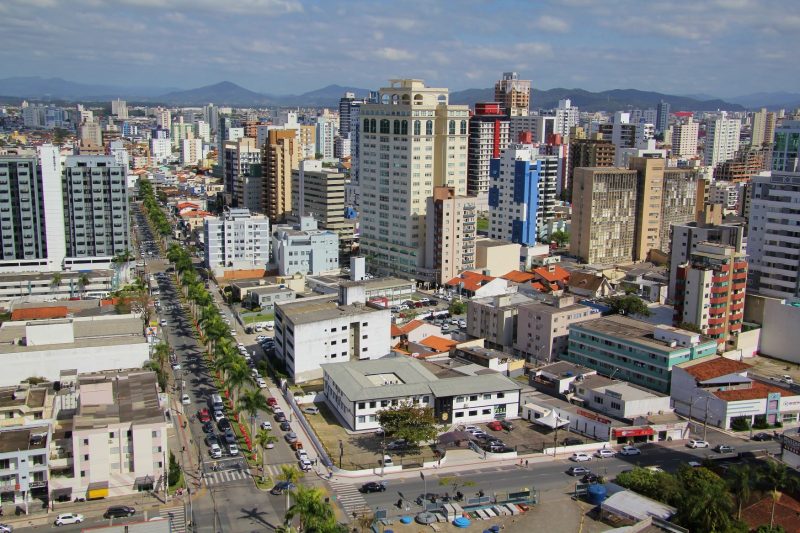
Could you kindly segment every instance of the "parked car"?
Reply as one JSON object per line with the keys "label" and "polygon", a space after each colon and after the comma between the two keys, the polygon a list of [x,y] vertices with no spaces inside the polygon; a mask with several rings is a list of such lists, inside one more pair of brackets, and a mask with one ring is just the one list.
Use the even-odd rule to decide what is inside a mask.
{"label": "parked car", "polygon": [[302,448],[301,448],[297,450],[295,456],[296,454],[297,459],[299,460],[310,459],[306,450]]}
{"label": "parked car", "polygon": [[581,482],[584,483],[595,483],[599,481],[600,476],[597,475],[593,473],[587,473],[581,478]]}
{"label": "parked car", "polygon": [[84,515],[76,513],[60,513],[56,518],[54,524],[57,526],[80,523],[84,521],[85,519]]}
{"label": "parked car", "polygon": [[310,460],[306,459],[301,459],[303,460],[298,461],[298,463],[300,470],[305,471],[310,471],[312,467],[312,464]]}
{"label": "parked car", "polygon": [[212,433],[214,430],[213,422],[209,421],[202,424],[202,429],[204,433]]}
{"label": "parked car", "polygon": [[703,440],[691,439],[687,442],[687,447],[694,449],[697,448],[707,448],[709,447],[709,443]]}
{"label": "parked car", "polygon": [[591,456],[586,453],[581,452],[577,453],[574,453],[569,459],[575,462],[580,462],[589,461],[591,460]]}
{"label": "parked car", "polygon": [[591,472],[588,468],[581,466],[572,466],[567,470],[567,474],[571,475],[572,476],[577,476],[581,475],[590,474]]}
{"label": "parked car", "polygon": [[189,396],[189,395],[184,393],[181,398],[181,402],[183,405],[187,405],[191,404],[191,400]]}
{"label": "parked car", "polygon": [[380,437],[384,436],[385,432],[383,428],[377,428],[374,433],[375,435]]}
{"label": "parked car", "polygon": [[718,444],[713,450],[719,453],[732,453],[736,450],[732,446],[724,444]]}
{"label": "parked car", "polygon": [[286,416],[281,412],[281,413],[276,414],[274,418],[276,422],[281,423],[286,422],[287,420]]}
{"label": "parked car", "polygon": [[503,427],[499,421],[492,421],[487,424],[487,428],[494,431],[500,431],[504,428]]}
{"label": "parked car", "polygon": [[286,481],[281,481],[276,483],[270,491],[271,494],[276,495],[280,495],[287,491],[292,490],[297,487],[293,483]]}
{"label": "parked car", "polygon": [[217,435],[213,433],[208,433],[210,434],[206,435],[205,441],[208,446],[212,446],[213,444],[217,444],[219,443],[219,439]]}
{"label": "parked car", "polygon": [[218,428],[222,431],[226,431],[230,429],[230,423],[228,419],[227,418],[223,418],[218,421]]}
{"label": "parked car", "polygon": [[202,423],[208,422],[212,419],[207,408],[203,408],[198,411],[197,419]]}
{"label": "parked car", "polygon": [[210,457],[214,459],[218,459],[222,457],[222,451],[221,447],[217,444],[215,443],[210,446],[209,453]]}
{"label": "parked car", "polygon": [[110,506],[103,515],[105,519],[112,518],[116,518],[133,516],[136,512],[134,508],[127,506]]}
{"label": "parked car", "polygon": [[315,415],[319,413],[319,409],[317,407],[313,406],[308,406],[310,407],[305,407],[301,410],[305,413],[311,415]]}
{"label": "parked car", "polygon": [[282,408],[278,405],[277,404],[272,406],[272,412],[275,414],[279,414],[283,413]]}
{"label": "parked car", "polygon": [[501,420],[500,423],[503,429],[507,431],[511,431],[515,428],[514,427],[513,423],[507,420]]}
{"label": "parked car", "polygon": [[576,438],[575,438],[567,438],[562,441],[562,445],[567,446],[580,445],[585,443],[580,439]]}
{"label": "parked car", "polygon": [[259,388],[263,389],[267,387],[267,383],[264,379],[264,378],[259,376],[259,377],[256,378],[256,382]]}
{"label": "parked car", "polygon": [[754,435],[753,434],[752,440],[755,441],[767,441],[772,440],[772,435],[768,434],[770,433],[761,432]]}
{"label": "parked car", "polygon": [[215,422],[219,423],[221,420],[225,418],[224,412],[221,410],[215,410],[214,413],[213,417]]}
{"label": "parked car", "polygon": [[399,439],[391,442],[387,444],[386,449],[389,450],[402,450],[410,447],[409,442],[403,439]]}
{"label": "parked car", "polygon": [[278,403],[276,398],[272,397],[268,397],[267,400],[267,404],[271,407],[275,406]]}
{"label": "parked car", "polygon": [[229,453],[231,456],[235,456],[239,455],[239,450],[237,444],[233,443],[229,443],[228,445],[228,449]]}
{"label": "parked car", "polygon": [[626,445],[619,451],[619,455],[630,456],[637,455],[641,455],[641,450],[631,445]]}
{"label": "parked car", "polygon": [[291,431],[291,426],[289,422],[288,421],[284,421],[280,423],[280,428],[281,430],[286,432]]}
{"label": "parked car", "polygon": [[260,427],[265,430],[272,430],[272,425],[270,421],[262,421]]}
{"label": "parked car", "polygon": [[13,532],[13,528],[11,525],[5,524],[0,523],[0,533],[11,533]]}
{"label": "parked car", "polygon": [[236,436],[232,429],[230,427],[225,429],[224,433],[224,437],[227,443],[231,444],[236,442]]}
{"label": "parked car", "polygon": [[288,432],[290,433],[285,434],[284,439],[289,443],[293,443],[297,441],[298,439],[297,435],[293,432]]}
{"label": "parked car", "polygon": [[599,458],[610,458],[615,456],[616,452],[613,450],[604,448],[596,451],[595,456]]}
{"label": "parked car", "polygon": [[359,492],[365,493],[382,492],[386,491],[386,483],[383,481],[379,482],[368,482],[362,485]]}

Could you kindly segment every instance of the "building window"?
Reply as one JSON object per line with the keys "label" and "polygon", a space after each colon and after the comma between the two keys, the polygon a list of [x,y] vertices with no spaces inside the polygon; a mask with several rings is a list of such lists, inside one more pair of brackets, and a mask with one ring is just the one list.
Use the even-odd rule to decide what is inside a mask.
{"label": "building window", "polygon": [[159,436],[159,431],[157,430],[153,430],[152,433],[152,437],[154,438],[158,438]]}
{"label": "building window", "polygon": [[469,399],[471,400],[469,401],[476,401],[478,400],[478,396],[476,395],[471,395]]}
{"label": "building window", "polygon": [[365,118],[364,121],[364,126],[363,124],[364,132],[366,133],[370,133],[370,128],[369,121],[370,120]]}
{"label": "building window", "polygon": [[376,119],[371,119],[370,122],[370,127],[371,133],[375,133],[377,132],[376,125]]}
{"label": "building window", "polygon": [[482,415],[490,415],[491,413],[491,409],[483,409],[482,411]]}
{"label": "building window", "polygon": [[371,408],[375,408],[376,406],[376,401],[370,401],[369,403],[369,407]]}
{"label": "building window", "polygon": [[426,135],[432,135],[433,133],[433,121],[429,120],[427,121],[426,122]]}
{"label": "building window", "polygon": [[86,478],[86,471],[82,470],[81,472],[80,470],[80,477],[84,478],[85,476]]}
{"label": "building window", "polygon": [[456,412],[454,416],[456,418],[463,418],[464,414],[463,412]]}
{"label": "building window", "polygon": [[358,416],[358,423],[365,423],[365,416],[361,415],[363,416]]}
{"label": "building window", "polygon": [[448,133],[451,135],[455,135],[456,131],[456,122],[452,120],[448,122],[450,123],[449,124]]}
{"label": "building window", "polygon": [[408,122],[407,120],[403,120],[401,123],[401,135],[408,135]]}
{"label": "building window", "polygon": [[419,120],[415,120],[413,124],[413,135],[417,136],[421,135],[421,123]]}
{"label": "building window", "polygon": [[393,123],[393,134],[396,135],[400,135],[400,121],[396,119],[395,119]]}
{"label": "building window", "polygon": [[83,443],[84,445],[88,445],[89,443],[89,439],[83,439]]}
{"label": "building window", "polygon": [[490,400],[492,399],[492,395],[490,394],[484,394],[483,397],[484,400]]}
{"label": "building window", "polygon": [[390,132],[390,121],[387,119],[381,119],[380,124],[380,133],[383,134],[389,134]]}
{"label": "building window", "polygon": [[464,400],[464,396],[460,396],[456,397],[456,402],[463,402]]}
{"label": "building window", "polygon": [[467,133],[467,122],[464,120],[462,120],[460,124],[460,134],[462,135],[466,135]]}
{"label": "building window", "polygon": [[498,392],[500,393],[497,393],[497,398],[500,399],[505,397],[505,393],[501,392]]}
{"label": "building window", "polygon": [[88,454],[84,454],[83,459],[85,461],[89,461],[89,456]]}
{"label": "building window", "polygon": [[471,410],[468,412],[468,416],[473,417],[473,416],[477,416],[477,410]]}
{"label": "building window", "polygon": [[359,402],[358,405],[358,409],[365,409],[366,407],[366,403],[364,402]]}

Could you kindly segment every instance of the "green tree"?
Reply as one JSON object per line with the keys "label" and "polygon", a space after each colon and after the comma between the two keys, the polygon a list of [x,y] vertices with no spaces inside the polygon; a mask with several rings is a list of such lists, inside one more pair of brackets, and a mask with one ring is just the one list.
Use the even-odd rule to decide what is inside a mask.
{"label": "green tree", "polygon": [[179,482],[181,474],[181,470],[179,465],[172,451],[170,451],[169,457],[168,480],[168,484],[171,486],[175,486]]}
{"label": "green tree", "polygon": [[451,315],[463,315],[466,311],[466,304],[461,300],[454,299],[450,304],[448,310]]}
{"label": "green tree", "polygon": [[[294,485],[298,485],[300,479],[303,477],[304,473],[295,466],[290,464],[289,465],[283,464],[281,467],[281,480]],[[291,491],[286,490],[286,496],[287,494],[286,508],[290,509],[290,499]]]}
{"label": "green tree", "polygon": [[264,483],[266,479],[266,451],[270,444],[274,444],[278,439],[272,435],[270,430],[261,428],[255,436],[255,442],[261,449],[262,483]]}
{"label": "green tree", "polygon": [[793,492],[800,488],[800,481],[796,475],[790,471],[785,464],[770,460],[762,464],[757,473],[757,483],[760,489],[768,493],[772,498],[770,527],[774,527],[774,518],[775,508],[783,493],[786,492]]}
{"label": "green tree", "polygon": [[681,496],[681,489],[676,478],[672,475],[665,472],[657,472],[644,468],[637,467],[632,470],[620,473],[616,479],[616,483],[622,486],[648,497],[674,506]]}
{"label": "green tree", "polygon": [[610,306],[612,312],[615,313],[625,315],[638,315],[647,317],[652,314],[642,299],[637,296],[629,294],[630,295],[618,296],[613,296],[606,298],[605,303]]}
{"label": "green tree", "polygon": [[684,330],[700,334],[702,334],[702,332],[700,328],[696,325],[692,323],[686,322],[681,322],[677,327]]}
{"label": "green tree", "polygon": [[235,357],[231,363],[227,365],[226,372],[225,385],[231,393],[234,405],[239,406],[238,398],[242,390],[255,384],[255,380],[249,368],[241,357]]}
{"label": "green tree", "polygon": [[567,231],[559,230],[555,230],[549,237],[550,241],[555,243],[559,248],[563,247],[567,243],[568,243],[570,239],[570,235]]}
{"label": "green tree", "polygon": [[476,484],[473,480],[465,479],[455,476],[447,476],[439,478],[439,486],[451,486],[453,494],[454,496],[461,488],[472,487],[476,485]]}
{"label": "green tree", "polygon": [[89,277],[87,273],[81,273],[78,278],[77,283],[82,296],[84,292],[86,287],[89,283],[90,281]]}
{"label": "green tree", "polygon": [[786,530],[780,525],[773,526],[765,525],[761,525],[752,532],[754,533],[786,533]]}
{"label": "green tree", "polygon": [[244,391],[239,399],[238,404],[240,410],[248,414],[252,423],[251,428],[251,435],[255,438],[257,427],[257,418],[259,411],[267,411],[269,407],[266,399],[261,393],[259,389],[249,389]]}
{"label": "green tree", "polygon": [[421,442],[434,440],[438,433],[433,408],[415,405],[400,405],[378,411],[377,415],[380,426],[392,437],[404,439],[416,446]]}
{"label": "green tree", "polygon": [[721,532],[727,532],[736,527],[736,523],[733,519],[734,506],[732,497],[728,491],[725,481],[713,472],[703,467],[697,468],[684,467],[678,473],[678,479],[682,487],[682,496],[677,504],[676,522],[692,531],[700,531],[712,533]]}
{"label": "green tree", "polygon": [[324,501],[322,491],[317,488],[300,485],[293,491],[294,502],[285,514],[285,523],[290,524],[295,518],[299,519],[298,531],[313,533],[332,533],[339,530],[332,507],[329,503]]}
{"label": "green tree", "polygon": [[53,145],[61,145],[65,141],[68,134],[67,130],[63,128],[58,127],[53,129]]}
{"label": "green tree", "polygon": [[60,285],[63,279],[63,275],[61,273],[57,272],[52,275],[50,284],[53,288],[57,289]]}
{"label": "green tree", "polygon": [[725,479],[729,490],[736,500],[737,506],[737,519],[741,520],[742,506],[750,500],[752,488],[755,481],[754,471],[747,465],[740,465],[729,469]]}

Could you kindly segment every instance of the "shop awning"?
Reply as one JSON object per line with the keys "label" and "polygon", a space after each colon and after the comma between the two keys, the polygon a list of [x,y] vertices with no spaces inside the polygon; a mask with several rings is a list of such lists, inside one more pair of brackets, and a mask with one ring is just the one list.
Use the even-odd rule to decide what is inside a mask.
{"label": "shop awning", "polygon": [[542,417],[533,419],[532,422],[541,425],[548,427],[552,429],[565,426],[569,424],[569,420],[562,418],[556,414],[555,410],[551,410],[548,414]]}
{"label": "shop awning", "polygon": [[108,481],[103,481],[99,482],[94,482],[89,484],[87,491],[87,499],[91,500],[96,499],[108,497],[109,491],[108,485],[109,487]]}
{"label": "shop awning", "polygon": [[614,438],[629,437],[646,436],[650,436],[654,435],[654,431],[652,427],[646,427],[642,428],[616,428],[612,429]]}
{"label": "shop awning", "polygon": [[72,487],[62,487],[60,488],[55,488],[50,491],[50,497],[55,500],[62,499],[70,499],[72,492]]}
{"label": "shop awning", "polygon": [[145,476],[141,477],[137,477],[134,483],[134,488],[139,489],[147,488],[151,488],[154,484],[155,480],[153,476]]}

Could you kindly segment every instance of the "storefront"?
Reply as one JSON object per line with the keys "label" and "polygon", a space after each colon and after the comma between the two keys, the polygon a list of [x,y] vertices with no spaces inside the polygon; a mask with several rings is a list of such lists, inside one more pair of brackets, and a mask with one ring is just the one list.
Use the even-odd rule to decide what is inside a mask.
{"label": "storefront", "polygon": [[652,427],[648,426],[642,427],[614,428],[612,431],[612,439],[616,439],[616,444],[622,444],[631,442],[640,443],[654,441],[656,433]]}

